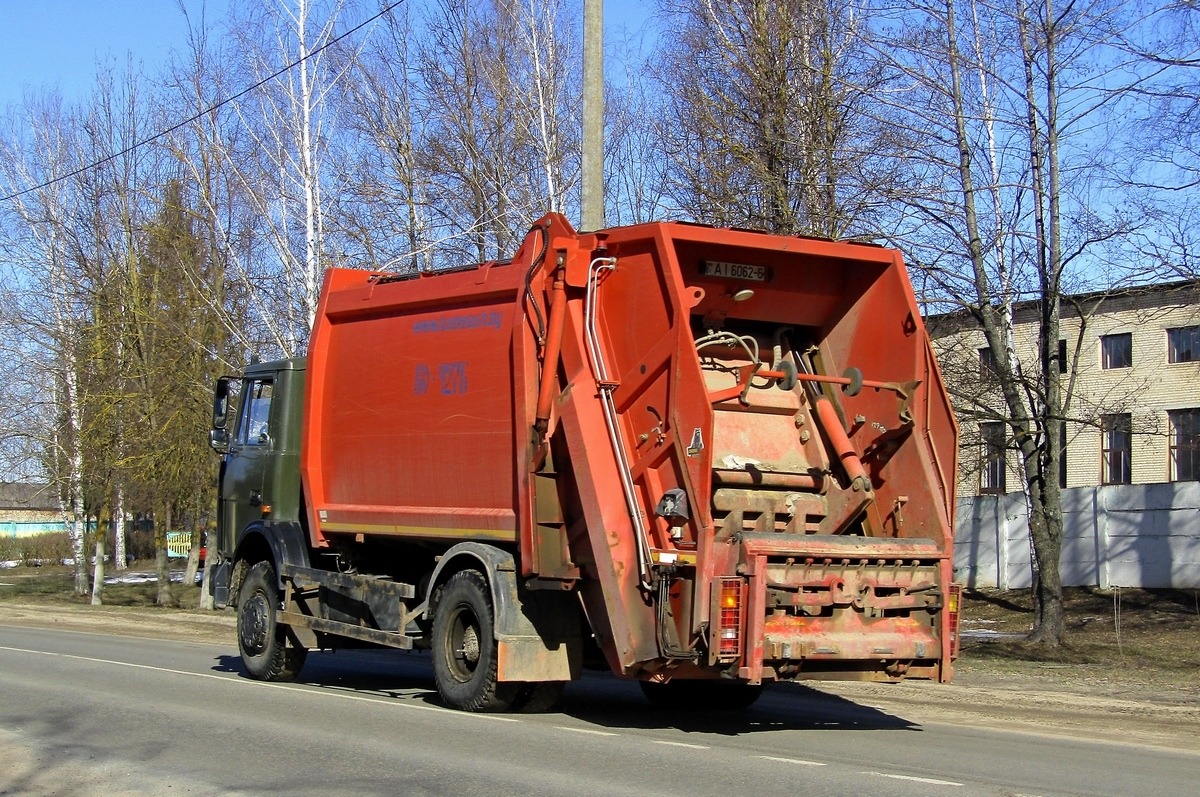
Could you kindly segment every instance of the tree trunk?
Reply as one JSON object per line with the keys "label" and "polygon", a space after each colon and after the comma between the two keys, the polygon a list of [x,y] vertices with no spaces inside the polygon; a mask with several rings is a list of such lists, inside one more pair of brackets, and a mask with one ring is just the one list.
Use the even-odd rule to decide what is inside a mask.
{"label": "tree trunk", "polygon": [[1036,503],[1030,518],[1030,532],[1032,537],[1035,557],[1034,614],[1033,627],[1028,637],[1029,641],[1056,647],[1061,644],[1065,636],[1065,615],[1059,566],[1062,531],[1061,519],[1055,524]]}
{"label": "tree trunk", "polygon": [[105,535],[98,522],[95,545],[95,561],[92,586],[91,605],[102,605],[102,597],[105,575]]}
{"label": "tree trunk", "polygon": [[157,604],[161,606],[173,605],[173,598],[170,585],[170,574],[167,543],[167,533],[170,527],[171,514],[169,508],[164,508],[161,516],[155,518],[155,539],[158,589]]}
{"label": "tree trunk", "polygon": [[203,539],[203,531],[198,524],[193,524],[191,543],[183,583],[186,585],[191,585],[195,583],[197,573],[199,566],[199,555]]}
{"label": "tree trunk", "polygon": [[127,554],[125,528],[124,490],[118,479],[114,495],[111,526],[112,525],[114,544],[114,570],[119,571],[125,570],[127,565]]}
{"label": "tree trunk", "polygon": [[[83,596],[88,594],[89,590],[87,561],[85,540],[87,523],[86,516],[79,514],[74,517],[69,526],[69,531],[74,570],[74,591],[76,595]],[[81,502],[77,502],[77,507],[81,506]]]}
{"label": "tree trunk", "polygon": [[198,608],[205,610],[212,610],[215,608],[213,599],[211,593],[211,577],[213,568],[206,559],[206,563],[203,572]]}

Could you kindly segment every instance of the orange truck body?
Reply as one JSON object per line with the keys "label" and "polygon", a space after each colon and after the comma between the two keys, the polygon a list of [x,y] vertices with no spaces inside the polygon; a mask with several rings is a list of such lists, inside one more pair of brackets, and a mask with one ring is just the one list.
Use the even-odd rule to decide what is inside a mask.
{"label": "orange truck body", "polygon": [[[957,427],[901,257],[887,247],[659,222],[579,234],[559,215],[535,223],[513,260],[412,276],[332,269],[327,274],[307,357],[300,461],[305,541],[311,556],[371,547],[372,556],[428,556],[431,565],[465,542],[510,554],[522,595],[551,595],[582,610],[583,628],[614,673],[654,682],[718,678],[748,683],[809,678],[880,680],[951,678],[957,617],[951,567]],[[499,681],[537,671],[537,665],[500,650]],[[396,563],[379,561],[379,572],[404,572]],[[432,590],[415,575],[416,591]]]}

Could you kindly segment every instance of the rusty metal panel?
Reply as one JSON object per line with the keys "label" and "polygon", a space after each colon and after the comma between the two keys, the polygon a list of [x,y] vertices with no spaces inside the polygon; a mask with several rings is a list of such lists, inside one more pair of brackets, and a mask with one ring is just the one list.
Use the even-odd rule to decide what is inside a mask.
{"label": "rusty metal panel", "polygon": [[543,639],[536,637],[505,636],[498,640],[497,672],[499,681],[566,681],[578,678],[581,672],[580,658],[565,644],[550,648]]}

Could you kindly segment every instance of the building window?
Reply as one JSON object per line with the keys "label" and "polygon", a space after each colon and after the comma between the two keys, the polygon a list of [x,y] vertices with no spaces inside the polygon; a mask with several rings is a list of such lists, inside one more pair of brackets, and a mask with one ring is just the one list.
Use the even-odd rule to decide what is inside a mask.
{"label": "building window", "polygon": [[1006,492],[1005,441],[1005,424],[1000,422],[981,423],[982,459],[980,492],[986,494],[1001,494]]}
{"label": "building window", "polygon": [[1101,446],[1102,462],[1102,471],[1101,478],[1103,484],[1131,484],[1131,454],[1132,450],[1131,431],[1131,416],[1127,414],[1110,414],[1101,416],[1102,442]]}
{"label": "building window", "polygon": [[1066,338],[1058,341],[1057,353],[1058,361],[1058,370],[1059,374],[1066,374],[1068,371],[1067,344]]}
{"label": "building window", "polygon": [[1177,481],[1195,480],[1200,479],[1200,408],[1194,408],[1168,412],[1170,424],[1170,455],[1172,480]]}
{"label": "building window", "polygon": [[1132,339],[1131,333],[1101,336],[1102,368],[1107,369],[1128,368],[1132,366]]}
{"label": "building window", "polygon": [[1060,423],[1059,448],[1059,472],[1058,476],[1060,488],[1066,488],[1068,471],[1067,466],[1067,429],[1066,422]]}
{"label": "building window", "polygon": [[979,360],[979,369],[980,377],[984,379],[992,379],[998,374],[997,362],[994,354],[990,347],[978,348]]}
{"label": "building window", "polygon": [[1182,363],[1200,361],[1200,325],[1180,328],[1167,329],[1168,351],[1168,363]]}

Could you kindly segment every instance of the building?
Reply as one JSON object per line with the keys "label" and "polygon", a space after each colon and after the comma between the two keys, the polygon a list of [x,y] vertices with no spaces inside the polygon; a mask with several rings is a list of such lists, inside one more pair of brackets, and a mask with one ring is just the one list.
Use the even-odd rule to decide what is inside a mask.
{"label": "building", "polygon": [[[1058,480],[1064,488],[1200,480],[1200,279],[1063,297],[1056,363],[1067,400],[1063,438],[1065,457]],[[1021,483],[1010,429],[1004,424],[996,379],[982,330],[965,312],[930,317],[927,321],[961,424],[959,496],[1020,492]],[[1038,305],[1025,302],[1014,307],[1013,346],[1021,362],[1037,365]]]}
{"label": "building", "polygon": [[[1060,575],[1066,586],[1130,587],[1200,589],[1200,363],[1200,279],[1123,290],[1063,297],[1060,316],[1061,329],[1052,364],[1068,397],[1062,436],[1064,455],[1058,475],[1062,493],[1063,527]],[[1005,425],[998,380],[981,328],[966,313],[954,313],[926,319],[961,426],[955,566],[958,578],[973,587],[1026,588],[1032,583],[1028,519],[1012,431]],[[1022,363],[1037,363],[1038,305],[1029,303],[1014,307],[1013,349]]]}
{"label": "building", "polygon": [[21,537],[50,532],[66,531],[66,524],[56,497],[50,485],[37,483],[0,482],[0,537]]}

